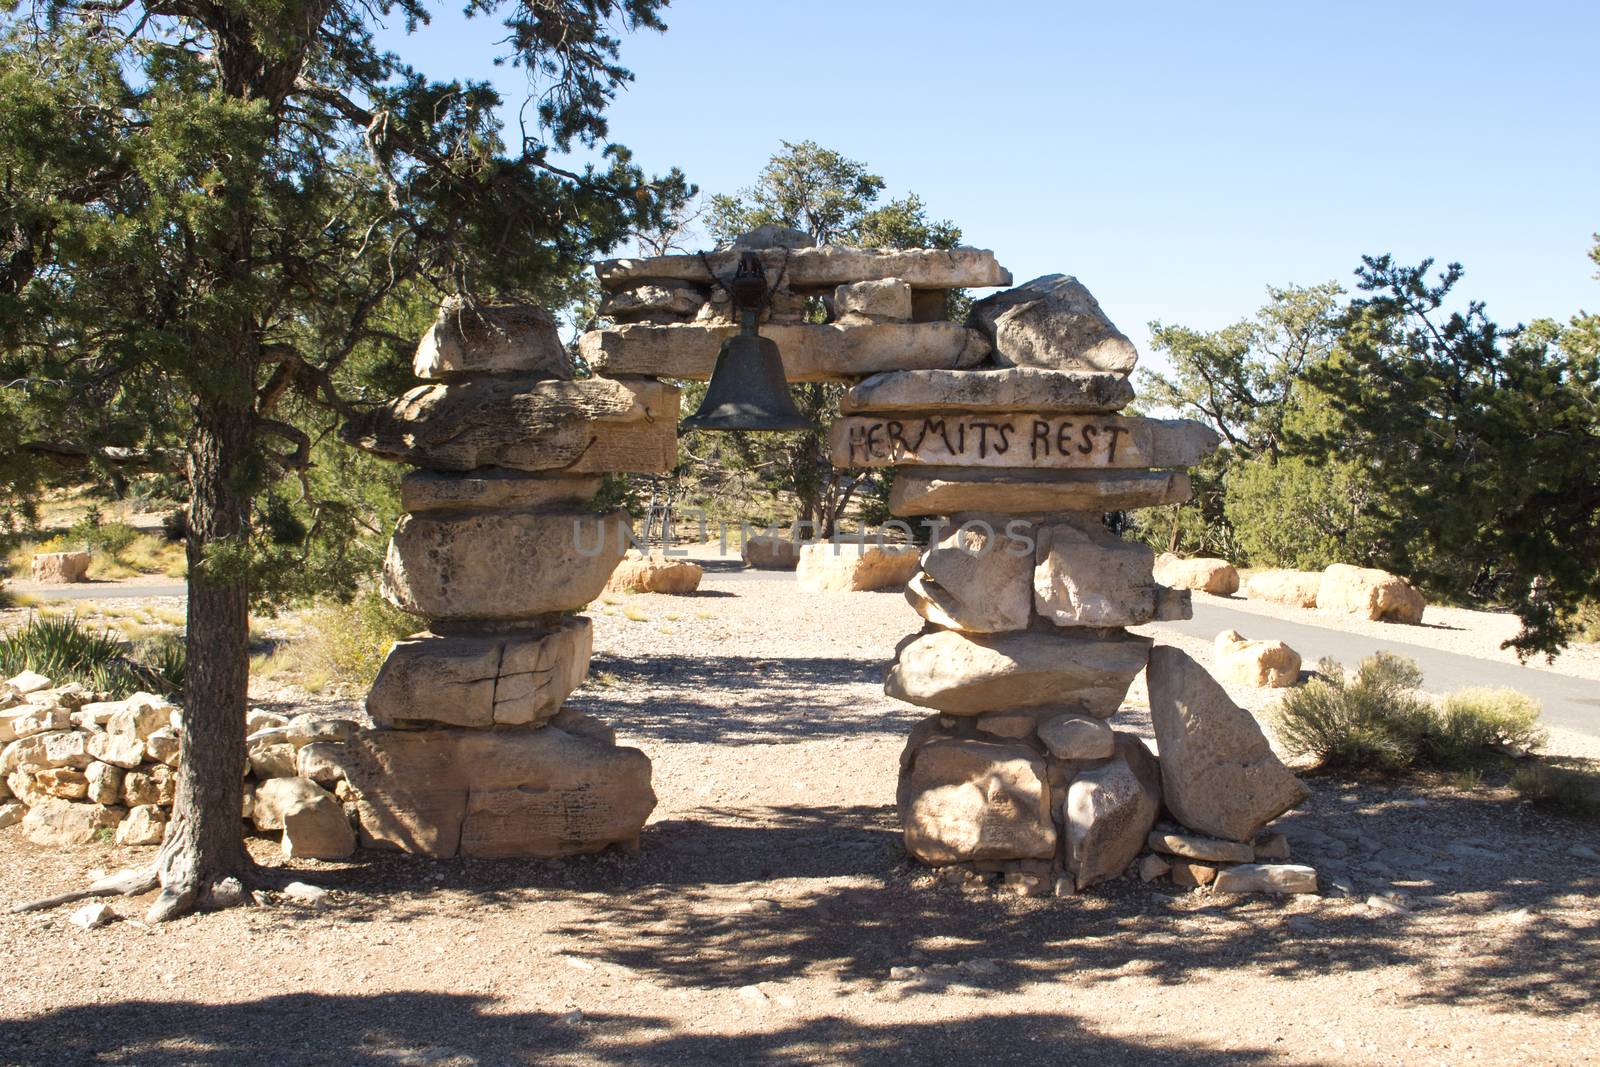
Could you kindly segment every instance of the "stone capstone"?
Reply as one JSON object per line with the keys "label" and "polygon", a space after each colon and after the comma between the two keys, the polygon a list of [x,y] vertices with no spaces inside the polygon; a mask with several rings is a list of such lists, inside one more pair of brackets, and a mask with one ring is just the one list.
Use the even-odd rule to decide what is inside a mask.
{"label": "stone capstone", "polygon": [[1240,580],[1237,569],[1225,560],[1213,558],[1195,558],[1185,559],[1169,553],[1163,553],[1155,559],[1154,576],[1160,584],[1174,588],[1196,590],[1219,596],[1233,595],[1239,590]]}
{"label": "stone capstone", "polygon": [[445,379],[468,374],[518,374],[530,377],[566,380],[573,378],[575,367],[572,357],[561,341],[554,318],[544,309],[531,304],[471,302],[458,296],[446,299],[412,359],[415,376],[424,379]]}
{"label": "stone capstone", "polygon": [[[781,271],[787,284],[796,288],[823,289],[853,282],[890,278],[902,279],[915,289],[949,289],[1011,285],[1011,274],[997,264],[992,251],[967,248],[943,249],[868,250],[832,246],[800,247],[779,245],[761,247],[763,265],[769,278],[776,279]],[[710,286],[714,277],[730,277],[739,263],[739,248],[705,254],[606,260],[595,266],[602,288],[611,292],[646,280],[683,281]]]}
{"label": "stone capstone", "polygon": [[592,623],[582,616],[563,619],[557,630],[540,634],[513,633],[484,636],[437,636],[426,632],[396,643],[379,672],[367,698],[367,712],[379,727],[416,728],[437,724],[476,728],[540,723],[551,718],[586,675],[593,647]]}
{"label": "stone capstone", "polygon": [[1027,629],[1031,615],[1030,577],[1033,567],[1033,552],[1028,543],[1031,528],[1028,523],[992,515],[963,515],[921,556],[921,570],[908,580],[906,594],[914,609],[926,620],[939,626],[970,632],[985,633]]}
{"label": "stone capstone", "polygon": [[1115,713],[1135,676],[1145,667],[1151,639],[1124,634],[1099,640],[1034,631],[972,636],[949,630],[921,634],[902,645],[884,686],[890,697],[955,715],[973,715],[1010,708],[1050,706],[1103,718]]}
{"label": "stone capstone", "polygon": [[1198,832],[1235,841],[1250,842],[1262,827],[1309,796],[1309,790],[1277,758],[1252,715],[1235,704],[1202,666],[1178,648],[1157,645],[1150,653],[1147,679],[1152,721],[1157,741],[1166,807],[1180,823]]}
{"label": "stone capstone", "polygon": [[917,570],[920,552],[914,545],[863,545],[852,543],[818,542],[801,546],[796,573],[799,589],[809,592],[834,592],[867,591],[902,587]]}
{"label": "stone capstone", "polygon": [[632,845],[655,804],[648,758],[637,749],[616,747],[568,733],[554,725],[539,729],[367,731],[350,748],[346,774],[356,794],[363,842],[440,859],[458,855],[476,858],[552,857],[597,851],[611,845]]}
{"label": "stone capstone", "polygon": [[[841,381],[889,370],[974,367],[984,361],[990,348],[981,334],[951,322],[855,324],[772,323],[762,328],[762,335],[777,343],[788,382]],[[580,351],[594,371],[609,378],[642,375],[706,381],[710,377],[722,342],[739,331],[734,324],[705,324],[659,325],[634,324],[589,331],[580,338]]]}
{"label": "stone capstone", "polygon": [[389,405],[350,419],[340,433],[343,440],[380,457],[444,471],[470,471],[484,466],[571,475],[619,472],[661,474],[675,465],[679,391],[668,383],[591,378],[581,381],[533,381],[526,379],[484,379],[416,387]]}
{"label": "stone capstone", "polygon": [[1025,514],[1063,511],[1106,512],[1187,502],[1193,495],[1187,474],[1164,471],[1029,471],[975,468],[906,468],[897,471],[890,493],[889,507],[892,514],[901,518],[974,512]]}
{"label": "stone capstone", "polygon": [[1357,615],[1373,621],[1385,621],[1415,625],[1420,623],[1426,606],[1425,599],[1402,578],[1380,569],[1334,564],[1325,569],[1319,582],[1316,604],[1319,609]]}
{"label": "stone capstone", "polygon": [[1037,532],[1036,564],[1032,572],[1032,603],[1039,616],[1060,627],[1114,627],[1140,625],[1157,617],[1157,588],[1152,575],[1153,551],[1142,543],[1123,540],[1105,526],[1096,514],[1073,520],[1039,525]]}
{"label": "stone capstone", "polygon": [[1134,735],[1116,731],[1114,755],[1109,761],[1079,774],[1070,785],[1062,802],[1061,818],[1066,838],[1066,866],[1079,892],[1093,884],[1119,876],[1136,859],[1161,808],[1161,776],[1156,760]]}
{"label": "stone capstone", "polygon": [[1027,746],[958,739],[935,739],[909,752],[900,780],[898,802],[907,850],[918,860],[934,865],[986,859],[1052,858],[1056,847],[1056,832],[1051,813],[1049,783],[1043,759]]}
{"label": "stone capstone", "polygon": [[625,511],[604,516],[575,512],[493,512],[462,515],[437,514],[405,515],[399,520],[385,559],[382,587],[385,597],[400,608],[437,620],[517,620],[581,608],[597,597],[626,551],[632,527]]}
{"label": "stone capstone", "polygon": [[1270,569],[1253,572],[1244,583],[1244,594],[1247,598],[1305,608],[1317,607],[1317,595],[1322,577],[1321,573],[1280,569]]}
{"label": "stone capstone", "polygon": [[1218,634],[1214,644],[1214,667],[1217,675],[1222,681],[1258,688],[1279,688],[1292,687],[1297,683],[1302,660],[1299,654],[1282,641],[1248,640],[1233,629]]}
{"label": "stone capstone", "polygon": [[984,330],[995,346],[995,361],[1002,366],[1032,366],[1068,370],[1108,371],[1127,374],[1137,362],[1137,352],[1131,341],[1114,326],[1089,291],[1074,277],[1057,274],[1044,276],[979,301],[972,306],[970,322]]}
{"label": "stone capstone", "polygon": [[551,505],[581,503],[591,500],[601,487],[602,479],[597,476],[571,477],[532,476],[515,471],[488,469],[455,474],[419,470],[409,473],[400,481],[401,510],[411,513],[434,511],[531,510]]}
{"label": "stone capstone", "polygon": [[838,408],[844,414],[893,412],[1008,411],[1024,410],[1055,413],[1101,413],[1121,410],[1135,397],[1127,376],[1102,372],[1048,370],[1032,367],[1016,367],[1000,369],[890,371],[873,375],[845,390]]}

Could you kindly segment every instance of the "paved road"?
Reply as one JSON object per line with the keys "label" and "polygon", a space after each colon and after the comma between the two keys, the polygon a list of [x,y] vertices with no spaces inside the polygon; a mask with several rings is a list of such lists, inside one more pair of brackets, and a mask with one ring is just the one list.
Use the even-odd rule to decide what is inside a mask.
{"label": "paved road", "polygon": [[165,582],[146,584],[128,584],[91,582],[62,585],[39,585],[18,582],[8,586],[12,591],[46,601],[75,600],[100,600],[163,597],[186,597],[186,585],[182,582]]}
{"label": "paved road", "polygon": [[1546,722],[1592,736],[1600,736],[1600,683],[1525,667],[1406,643],[1403,638],[1405,627],[1397,626],[1395,639],[1370,637],[1316,625],[1290,622],[1212,604],[1196,602],[1193,620],[1158,624],[1188,635],[1212,639],[1222,630],[1233,629],[1247,637],[1283,640],[1301,654],[1308,669],[1321,658],[1332,656],[1348,667],[1381,650],[1403,654],[1415,660],[1424,674],[1424,686],[1431,692],[1445,692],[1471,686],[1510,687],[1542,701]]}

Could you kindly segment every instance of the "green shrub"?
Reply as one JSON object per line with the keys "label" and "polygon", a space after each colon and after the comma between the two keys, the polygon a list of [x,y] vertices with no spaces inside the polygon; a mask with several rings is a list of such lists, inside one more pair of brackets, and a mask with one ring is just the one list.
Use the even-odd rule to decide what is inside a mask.
{"label": "green shrub", "polygon": [[1431,707],[1415,691],[1422,677],[1414,661],[1393,654],[1380,653],[1361,662],[1353,678],[1347,678],[1341,664],[1327,658],[1317,665],[1321,676],[1286,694],[1277,713],[1276,732],[1284,745],[1292,754],[1313,756],[1322,767],[1395,771],[1411,766],[1418,756],[1422,738],[1434,717]]}
{"label": "green shrub", "polygon": [[1432,749],[1431,760],[1441,765],[1459,767],[1483,760],[1489,754],[1508,748],[1532,751],[1542,747],[1548,735],[1538,724],[1541,708],[1539,702],[1510,688],[1470,688],[1448,694],[1439,710],[1439,728],[1425,740]]}
{"label": "green shrub", "polygon": [[153,659],[141,658],[141,649],[130,649],[110,631],[87,629],[72,615],[50,617],[31,617],[25,624],[0,637],[0,675],[9,676],[29,669],[47,676],[57,685],[76,682],[94,690],[123,696],[142,690],[174,695],[182,689],[182,656],[181,641],[175,654],[163,637],[161,646],[143,650]]}
{"label": "green shrub", "polygon": [[417,618],[392,606],[374,591],[365,591],[346,603],[327,603],[319,606],[309,615],[310,633],[303,643],[302,651],[310,668],[332,680],[363,688],[370,686],[387,655],[397,641],[419,631],[424,626]]}
{"label": "green shrub", "polygon": [[1600,775],[1577,769],[1557,767],[1542,761],[1518,769],[1511,778],[1510,785],[1527,801],[1537,806],[1572,816],[1591,818],[1600,816]]}

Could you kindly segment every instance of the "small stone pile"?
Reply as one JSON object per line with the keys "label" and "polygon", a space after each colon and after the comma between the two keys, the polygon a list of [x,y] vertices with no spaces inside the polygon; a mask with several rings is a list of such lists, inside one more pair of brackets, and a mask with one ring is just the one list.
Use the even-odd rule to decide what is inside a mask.
{"label": "small stone pile", "polygon": [[[925,352],[918,368],[876,373],[848,389],[830,433],[833,463],[840,468],[899,466],[889,503],[894,515],[928,524],[933,533],[906,595],[928,625],[901,645],[884,687],[889,695],[936,712],[915,727],[902,757],[898,799],[908,852],[958,884],[1002,880],[1028,894],[1079,890],[1123,873],[1138,856],[1164,807],[1186,826],[1233,840],[1251,840],[1264,824],[1306,796],[1304,787],[1275,759],[1253,718],[1233,705],[1198,664],[1125,629],[1148,621],[1190,618],[1189,593],[1156,582],[1152,550],[1120,539],[1103,521],[1106,512],[1181,502],[1191,496],[1185,469],[1213,452],[1219,438],[1200,423],[1124,417],[1136,352],[1077,279],[1053,274],[975,303],[964,352],[984,352],[980,362],[946,361]],[[1137,737],[1109,725],[1135,677],[1147,668],[1161,756],[1159,762]]]}
{"label": "small stone pile", "polygon": [[[37,844],[57,846],[83,845],[104,837],[127,846],[155,846],[161,844],[175,799],[180,750],[181,709],[154,694],[140,693],[114,701],[74,683],[57,687],[36,672],[25,672],[0,687],[0,828],[20,822],[24,836]],[[282,849],[287,856],[338,859],[354,852],[355,836],[346,806],[340,752],[359,727],[354,722],[285,716],[259,710],[249,712],[249,765],[243,791],[243,817],[260,831],[282,832]]]}
{"label": "small stone pile", "polygon": [[384,567],[383,593],[391,602],[426,619],[429,628],[394,646],[368,696],[367,708],[376,728],[360,732],[347,746],[343,767],[355,798],[363,844],[437,857],[557,856],[633,844],[655,803],[649,758],[636,749],[616,746],[610,726],[562,706],[586,675],[592,650],[592,623],[574,612],[597,598],[629,548],[632,524],[624,511],[598,515],[591,504],[606,472],[665,473],[675,464],[679,390],[650,376],[576,378],[577,369],[548,312],[525,305],[471,303],[447,301],[417,350],[413,370],[424,382],[388,406],[355,418],[344,429],[344,439],[381,457],[420,467],[401,482],[404,514],[392,537]]}

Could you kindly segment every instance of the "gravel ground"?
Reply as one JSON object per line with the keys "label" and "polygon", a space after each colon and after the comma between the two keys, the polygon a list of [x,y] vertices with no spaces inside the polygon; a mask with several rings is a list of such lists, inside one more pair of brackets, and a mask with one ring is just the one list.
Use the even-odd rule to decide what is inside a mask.
{"label": "gravel ground", "polygon": [[[1319,867],[1324,897],[1227,899],[1124,878],[1075,899],[1033,900],[943,888],[903,860],[893,805],[897,754],[917,713],[882,696],[883,667],[918,621],[898,593],[800,595],[788,582],[733,581],[711,572],[695,597],[618,596],[596,606],[597,650],[591,680],[573,699],[653,757],[659,802],[637,857],[609,854],[558,862],[422,862],[371,853],[344,864],[294,863],[301,876],[333,890],[323,909],[273,901],[152,929],[139,922],[145,900],[114,901],[127,920],[87,933],[70,926],[67,912],[1,915],[0,1062],[257,1064],[934,1063],[1410,1064],[1599,1062],[1600,861],[1570,851],[1600,848],[1597,828],[1536,814],[1504,793],[1314,777],[1312,800],[1283,820],[1297,859]],[[0,902],[25,899],[81,883],[91,870],[147,861],[150,852],[98,845],[65,852],[34,848],[13,829],[0,831]],[[262,861],[282,864],[271,841],[251,842]],[[1135,705],[1117,723],[1140,730],[1148,720]],[[1371,894],[1393,894],[1401,910],[1368,905]]]}

